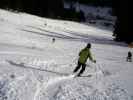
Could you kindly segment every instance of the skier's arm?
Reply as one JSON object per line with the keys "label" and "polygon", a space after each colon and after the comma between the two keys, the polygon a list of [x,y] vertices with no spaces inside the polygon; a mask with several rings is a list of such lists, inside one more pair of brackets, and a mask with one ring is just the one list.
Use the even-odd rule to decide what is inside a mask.
{"label": "skier's arm", "polygon": [[96,63],[96,60],[93,59],[91,51],[90,50],[88,56],[91,61],[95,63]]}

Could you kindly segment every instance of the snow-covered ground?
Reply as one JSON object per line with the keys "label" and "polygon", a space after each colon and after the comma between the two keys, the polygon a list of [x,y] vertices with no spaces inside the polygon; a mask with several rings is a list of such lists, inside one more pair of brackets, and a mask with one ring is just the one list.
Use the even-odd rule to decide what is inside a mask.
{"label": "snow-covered ground", "polygon": [[[133,90],[132,86],[133,82],[133,62],[126,62],[127,52],[132,49],[127,47],[125,44],[119,43],[114,42],[112,38],[112,31],[102,30],[98,28],[82,24],[68,21],[55,20],[43,18],[23,13],[14,13],[4,10],[0,10],[0,100],[133,100]],[[88,42],[92,42],[92,52],[98,63],[94,64],[88,60],[87,65],[86,71],[84,72],[83,77],[79,77],[75,78],[71,75],[73,70],[76,66],[79,51],[86,46]],[[51,42],[53,38],[55,38],[55,42]],[[87,75],[93,75],[90,77]]]}

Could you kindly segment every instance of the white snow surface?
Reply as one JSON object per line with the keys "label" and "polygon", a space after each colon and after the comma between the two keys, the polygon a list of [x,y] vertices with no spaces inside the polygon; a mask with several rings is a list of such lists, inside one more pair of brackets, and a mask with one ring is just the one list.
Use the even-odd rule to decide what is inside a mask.
{"label": "white snow surface", "polygon": [[[133,100],[133,62],[126,62],[127,53],[129,50],[133,51],[132,48],[128,48],[126,44],[115,42],[113,41],[112,32],[94,27],[74,22],[59,20],[55,20],[46,18],[42,18],[35,16],[23,13],[15,13],[3,10],[0,10],[0,100]],[[85,47],[88,42],[92,42],[92,48],[91,50],[95,59],[97,60],[97,63],[95,64],[88,60],[86,70],[83,75],[83,77],[76,77],[72,74],[73,70],[76,66],[78,58],[78,54],[81,49]],[[55,42],[52,42],[52,38],[55,38]],[[87,76],[91,74],[91,77]]]}

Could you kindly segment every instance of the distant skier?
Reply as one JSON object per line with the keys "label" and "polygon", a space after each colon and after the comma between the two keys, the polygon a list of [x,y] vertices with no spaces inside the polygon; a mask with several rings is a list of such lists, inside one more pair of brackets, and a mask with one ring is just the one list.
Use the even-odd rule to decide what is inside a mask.
{"label": "distant skier", "polygon": [[132,54],[129,50],[127,58],[127,62],[132,62]]}
{"label": "distant skier", "polygon": [[44,24],[45,28],[47,26],[47,22],[45,22]]}
{"label": "distant skier", "polygon": [[[88,58],[93,62],[96,63],[96,60],[93,59],[90,49],[91,49],[91,44],[89,42],[85,48],[81,50],[79,54],[78,64],[77,67],[74,70],[73,72],[75,73],[76,72],[81,68],[80,72],[77,74],[77,76],[80,76],[85,71],[85,68],[86,68],[86,62]],[[81,67],[82,67],[82,68]]]}
{"label": "distant skier", "polygon": [[52,43],[56,42],[55,41],[55,38],[52,38]]}

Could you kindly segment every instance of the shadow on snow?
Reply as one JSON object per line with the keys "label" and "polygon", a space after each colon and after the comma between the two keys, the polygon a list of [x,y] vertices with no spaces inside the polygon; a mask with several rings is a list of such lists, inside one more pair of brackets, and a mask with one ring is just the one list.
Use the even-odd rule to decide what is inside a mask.
{"label": "shadow on snow", "polygon": [[[36,29],[40,31],[41,31],[43,32],[39,32],[25,29],[20,29],[23,31],[30,32],[30,33],[44,36],[53,37],[57,38],[70,40],[73,41],[81,41],[89,43],[88,42],[99,44],[112,45],[113,45],[126,47],[127,45],[123,43],[114,41],[113,38],[111,39],[105,37],[99,36],[97,36],[85,34],[80,33],[71,31],[69,30],[61,30],[64,32],[68,34],[70,34],[73,36],[68,36],[60,33],[54,32],[52,32],[48,30],[43,29],[43,28],[31,26],[26,26],[28,27],[32,27],[30,28]],[[46,34],[47,33],[49,34]]]}
{"label": "shadow on snow", "polygon": [[24,65],[24,63],[17,63],[13,61],[9,60],[6,60],[9,64],[17,67],[22,68],[34,70],[42,71],[55,74],[58,75],[70,75],[68,73],[64,73],[53,71],[48,70],[39,68],[31,67],[33,66]]}

